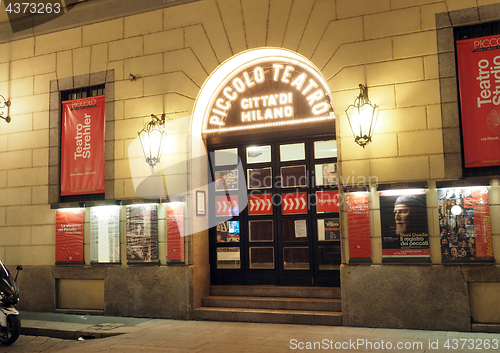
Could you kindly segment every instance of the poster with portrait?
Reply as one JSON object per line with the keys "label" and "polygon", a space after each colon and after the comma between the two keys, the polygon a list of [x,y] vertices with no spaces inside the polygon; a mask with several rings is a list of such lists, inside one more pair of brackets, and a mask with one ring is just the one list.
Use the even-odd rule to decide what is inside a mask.
{"label": "poster with portrait", "polygon": [[98,206],[90,208],[90,258],[91,262],[100,263],[116,263],[120,262],[120,206]]}
{"label": "poster with portrait", "polygon": [[395,261],[411,259],[419,261],[430,261],[429,238],[428,229],[426,199],[426,189],[391,189],[390,187],[384,190],[379,189],[381,222],[383,260]]}
{"label": "poster with portrait", "polygon": [[158,225],[157,204],[135,204],[126,206],[126,234],[127,260],[132,261],[147,262],[158,261],[159,257],[158,250]]}
{"label": "poster with portrait", "polygon": [[492,244],[491,223],[489,209],[488,187],[484,186],[473,186],[469,187],[444,187],[438,189],[438,205],[442,262],[494,262]]}

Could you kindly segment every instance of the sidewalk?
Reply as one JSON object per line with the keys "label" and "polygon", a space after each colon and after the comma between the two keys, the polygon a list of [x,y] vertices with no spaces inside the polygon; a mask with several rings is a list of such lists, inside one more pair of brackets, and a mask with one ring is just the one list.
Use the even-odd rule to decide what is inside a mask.
{"label": "sidewalk", "polygon": [[42,313],[21,311],[20,315],[22,330],[22,335],[37,336],[44,336],[56,338],[77,340],[79,337],[88,338],[101,338],[114,336],[133,331],[136,325],[153,320],[148,319],[121,317],[115,317],[96,315],[77,315],[57,313]]}
{"label": "sidewalk", "polygon": [[56,313],[43,313],[21,312],[22,336],[47,336],[74,340],[78,343],[57,350],[57,352],[141,352],[154,353],[158,352],[201,353],[215,352],[220,353],[280,352],[345,351],[372,352],[476,352],[480,350],[485,353],[500,350],[500,334],[486,333],[434,331],[383,329],[330,326],[228,322],[190,321],[62,314]]}

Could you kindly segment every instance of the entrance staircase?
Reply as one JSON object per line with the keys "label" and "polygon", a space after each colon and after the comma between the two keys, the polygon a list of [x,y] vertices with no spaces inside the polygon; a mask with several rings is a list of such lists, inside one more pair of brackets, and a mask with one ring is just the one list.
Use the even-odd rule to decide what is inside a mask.
{"label": "entrance staircase", "polygon": [[194,320],[228,321],[270,323],[320,325],[337,326],[342,325],[342,319],[340,293],[340,288],[322,287],[293,287],[271,286],[246,286],[216,285],[210,287],[210,296],[203,298],[201,307],[194,311]]}

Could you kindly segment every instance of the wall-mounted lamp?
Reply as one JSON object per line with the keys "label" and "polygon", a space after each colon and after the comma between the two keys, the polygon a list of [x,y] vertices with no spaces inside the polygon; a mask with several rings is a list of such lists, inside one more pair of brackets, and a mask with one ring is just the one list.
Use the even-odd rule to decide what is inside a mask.
{"label": "wall-mounted lamp", "polygon": [[[145,159],[148,164],[153,167],[160,162],[160,158],[162,153],[164,144],[167,134],[165,127],[165,114],[162,114],[161,118],[160,118],[153,114],[151,114],[152,120],[146,123],[144,127],[138,134],[142,147]],[[167,121],[172,121],[169,117]]]}
{"label": "wall-mounted lamp", "polygon": [[7,123],[10,123],[11,119],[8,112],[8,108],[9,108],[11,104],[10,100],[6,100],[1,94],[0,97],[0,109],[6,108],[7,106],[7,112],[5,116],[3,110],[0,110],[0,118],[4,119]]}
{"label": "wall-mounted lamp", "polygon": [[352,104],[345,110],[356,142],[357,143],[364,148],[367,143],[371,142],[372,137],[378,115],[379,107],[375,104],[373,104],[369,101],[367,92],[368,88],[361,84],[359,85],[360,91],[359,96],[355,99],[354,104]]}

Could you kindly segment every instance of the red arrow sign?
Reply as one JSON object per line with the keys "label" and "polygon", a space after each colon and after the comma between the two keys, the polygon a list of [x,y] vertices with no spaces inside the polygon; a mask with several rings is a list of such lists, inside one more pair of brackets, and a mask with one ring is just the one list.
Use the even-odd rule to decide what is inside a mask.
{"label": "red arrow sign", "polygon": [[239,213],[239,200],[238,196],[216,196],[216,216],[218,217],[238,215]]}
{"label": "red arrow sign", "polygon": [[307,192],[302,192],[298,193],[282,194],[282,214],[300,214],[307,213]]}
{"label": "red arrow sign", "polygon": [[273,214],[272,201],[272,194],[261,194],[259,195],[253,194],[248,195],[248,215],[269,215]]}

